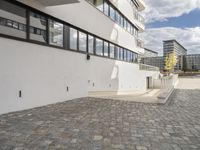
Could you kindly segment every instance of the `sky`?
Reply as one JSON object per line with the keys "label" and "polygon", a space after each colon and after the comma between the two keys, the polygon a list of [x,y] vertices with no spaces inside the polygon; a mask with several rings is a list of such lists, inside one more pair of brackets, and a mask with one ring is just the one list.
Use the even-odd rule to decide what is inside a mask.
{"label": "sky", "polygon": [[144,33],[140,34],[140,38],[144,40],[146,48],[156,51],[161,55],[163,55],[163,41],[166,40],[175,39],[181,44],[188,50],[188,54],[200,54],[200,0],[144,0],[146,4],[146,8],[142,15],[144,16],[146,21],[145,26],[146,24],[146,29]]}

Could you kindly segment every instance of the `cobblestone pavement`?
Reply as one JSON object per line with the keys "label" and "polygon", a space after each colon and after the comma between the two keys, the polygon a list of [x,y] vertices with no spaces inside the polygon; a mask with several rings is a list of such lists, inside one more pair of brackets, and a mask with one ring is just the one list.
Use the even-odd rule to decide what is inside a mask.
{"label": "cobblestone pavement", "polygon": [[48,149],[53,150],[57,149],[82,150],[98,150],[102,149],[109,150],[113,149],[120,150],[200,150],[200,90],[189,90],[177,89],[173,94],[169,103],[165,105],[161,105],[137,103],[126,101],[111,100],[88,98],[83,98],[47,106],[3,115],[0,116],[0,150],[10,150],[14,149],[19,150],[23,149],[26,150],[30,149],[39,150],[43,150]]}

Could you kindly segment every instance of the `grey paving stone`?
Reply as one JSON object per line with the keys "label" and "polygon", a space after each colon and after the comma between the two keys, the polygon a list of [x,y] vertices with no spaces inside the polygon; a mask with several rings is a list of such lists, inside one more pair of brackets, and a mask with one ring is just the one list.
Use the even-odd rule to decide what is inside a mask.
{"label": "grey paving stone", "polygon": [[176,150],[200,150],[200,99],[200,90],[190,90],[176,89],[172,96],[169,104],[163,105],[136,103],[128,101],[122,101],[106,99],[90,98],[82,98],[46,106],[23,111],[6,114],[0,116],[0,150],[15,149],[26,149],[41,150],[48,149],[52,150],[57,149],[83,150],[94,149],[99,150],[103,149],[108,150],[114,149],[125,150]]}

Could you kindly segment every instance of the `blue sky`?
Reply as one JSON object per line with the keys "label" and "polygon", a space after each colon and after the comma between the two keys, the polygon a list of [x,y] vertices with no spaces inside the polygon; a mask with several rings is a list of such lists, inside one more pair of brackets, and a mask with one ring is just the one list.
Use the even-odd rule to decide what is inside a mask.
{"label": "blue sky", "polygon": [[180,43],[187,49],[189,54],[200,53],[200,0],[148,0],[144,0],[147,6],[145,11],[143,15],[145,16],[146,22],[146,31],[141,36],[145,42],[145,47],[153,50],[159,52],[159,55],[162,55],[162,41],[164,40],[175,39]]}
{"label": "blue sky", "polygon": [[192,28],[200,26],[200,10],[196,9],[187,14],[184,14],[178,17],[173,17],[169,18],[165,21],[154,21],[156,22],[146,24],[146,28],[152,28],[169,27],[186,28]]}

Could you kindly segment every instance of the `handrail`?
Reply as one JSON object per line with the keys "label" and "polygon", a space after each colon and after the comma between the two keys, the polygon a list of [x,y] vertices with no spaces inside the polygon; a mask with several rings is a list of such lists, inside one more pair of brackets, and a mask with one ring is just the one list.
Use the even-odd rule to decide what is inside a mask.
{"label": "handrail", "polygon": [[139,67],[140,70],[155,71],[160,71],[159,67],[152,66],[144,64],[141,64],[140,62]]}
{"label": "handrail", "polygon": [[134,18],[140,22],[140,23],[144,24],[145,22],[145,20],[143,16],[136,11],[134,13]]}
{"label": "handrail", "polygon": [[138,39],[137,40],[137,46],[141,48],[144,48],[144,42],[142,40]]}

